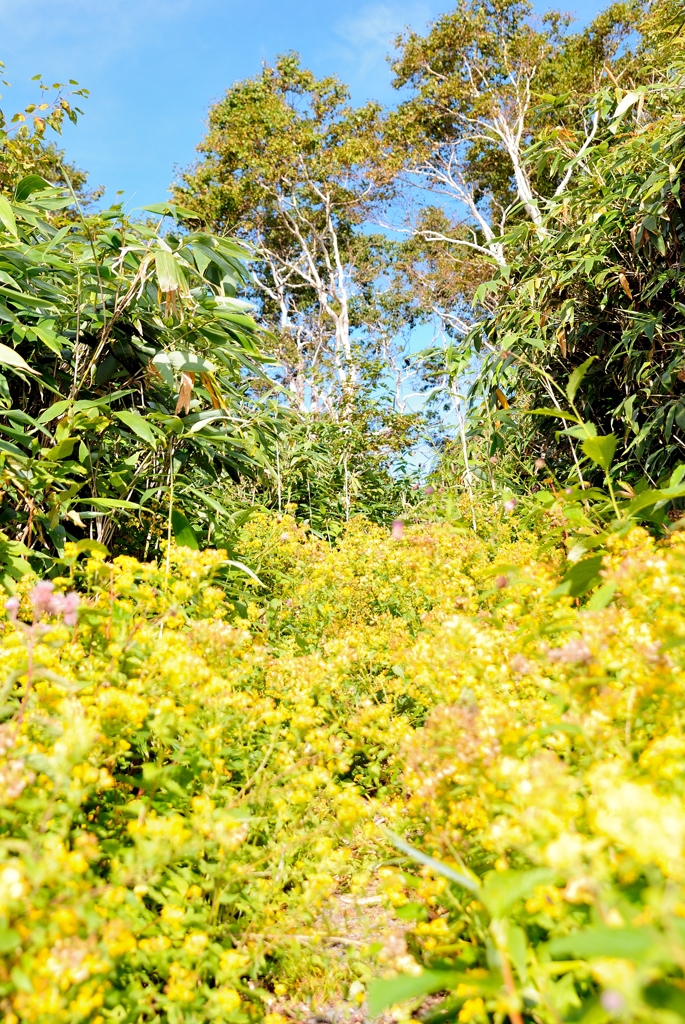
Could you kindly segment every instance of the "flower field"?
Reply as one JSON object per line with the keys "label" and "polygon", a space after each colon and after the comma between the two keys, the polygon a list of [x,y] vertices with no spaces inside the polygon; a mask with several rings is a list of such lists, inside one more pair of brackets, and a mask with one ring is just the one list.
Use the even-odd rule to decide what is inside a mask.
{"label": "flower field", "polygon": [[[355,519],[335,548],[311,536],[289,516],[255,515],[243,529],[240,551],[263,583],[238,609],[223,582],[224,552],[173,549],[168,567],[121,556],[110,561],[98,546],[69,546],[54,589],[24,576],[2,622],[0,760],[0,1002],[6,1023],[169,1021],[296,1021],[339,999],[400,1018],[419,1012],[436,1022],[680,1021],[685,1015],[685,688],[684,542],[677,530],[658,544],[639,528],[611,538],[603,567],[607,607],[550,594],[562,572],[558,553],[541,554],[537,537],[517,538],[511,519],[487,540],[456,526],[419,524],[394,533]],[[339,931],[341,903],[378,908],[378,929],[357,943]]]}

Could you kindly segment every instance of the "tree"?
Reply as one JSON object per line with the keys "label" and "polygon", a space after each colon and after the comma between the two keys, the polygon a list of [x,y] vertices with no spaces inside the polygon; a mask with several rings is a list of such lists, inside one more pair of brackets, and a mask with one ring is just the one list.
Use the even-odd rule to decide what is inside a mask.
{"label": "tree", "polygon": [[[0,195],[0,427],[1,541],[23,545],[24,554],[36,549],[44,557],[61,552],[66,539],[110,543],[126,523],[125,547],[145,553],[156,551],[161,536],[172,532],[184,543],[197,545],[197,535],[220,540],[231,532],[231,509],[224,506],[225,481],[265,466],[266,435],[276,429],[278,416],[251,399],[248,375],[258,376],[260,330],[233,293],[247,274],[244,264],[248,254],[232,240],[201,233],[164,231],[164,218],[183,216],[176,206],[148,207],[146,212],[160,216],[156,229],[129,221],[119,206],[57,229],[45,215],[72,205],[75,197],[66,189],[48,187],[34,174],[17,182],[12,202]],[[8,555],[10,570],[22,571],[25,566]]]}
{"label": "tree", "polygon": [[[37,77],[41,103],[29,103],[25,109],[10,116],[0,111],[0,193],[12,196],[17,181],[31,174],[41,177],[46,184],[64,184],[68,178],[82,208],[88,208],[103,195],[104,188],[88,189],[87,184],[88,174],[65,159],[65,153],[52,141],[45,141],[48,129],[60,135],[66,118],[75,124],[83,111],[72,103],[73,98],[82,99],[88,96],[87,89],[70,89],[60,82],[48,87]],[[50,215],[54,222],[73,215],[75,211],[67,208],[67,211],[53,211]],[[78,82],[71,80],[69,86],[77,86]],[[4,64],[0,61],[0,74],[4,69]],[[10,86],[4,79],[3,85]]]}
{"label": "tree", "polygon": [[[505,393],[513,408],[500,416],[525,443],[518,448],[529,464],[541,449],[553,453],[558,474],[569,468],[576,476],[586,471],[573,443],[582,428],[556,418],[537,421],[534,435],[526,411],[541,405],[563,412],[568,409],[567,380],[582,367],[583,379],[574,402],[584,418],[603,435],[622,434],[623,446],[616,467],[630,487],[656,483],[682,461],[685,450],[685,325],[680,253],[685,239],[682,179],[685,151],[682,109],[683,71],[678,65],[656,82],[627,90],[604,88],[590,103],[597,116],[598,130],[566,192],[547,203],[541,234],[521,225],[508,238],[509,265],[495,276],[496,312],[474,329],[466,344],[482,352],[480,377],[473,395],[490,402],[496,388]],[[550,130],[531,155],[543,166],[550,165],[553,176],[565,175],[572,160],[560,149],[557,130]],[[568,140],[570,152],[577,147],[579,134]]]}
{"label": "tree", "polygon": [[[470,303],[479,284],[490,276],[489,267],[507,265],[503,236],[510,225],[524,220],[543,231],[543,199],[566,188],[568,179],[533,172],[524,153],[550,119],[572,124],[578,155],[596,131],[596,120],[586,118],[581,138],[574,132],[579,110],[584,116],[587,99],[597,89],[604,67],[617,61],[622,46],[636,24],[640,9],[637,3],[614,4],[581,33],[566,33],[570,18],[549,12],[536,24],[528,0],[461,0],[455,9],[439,18],[424,36],[411,32],[397,40],[399,54],[393,63],[395,88],[413,90],[388,123],[392,138],[410,149],[410,169],[414,179],[435,201],[421,212],[414,229],[423,245],[417,245],[417,256],[430,273],[422,279],[428,283],[448,270],[453,280],[451,288],[433,289],[432,307],[453,331],[468,330]],[[548,96],[545,112],[540,111],[542,94]]]}
{"label": "tree", "polygon": [[398,157],[384,133],[381,108],[372,102],[357,110],[350,106],[347,89],[334,77],[319,79],[301,66],[297,55],[280,56],[273,67],[265,66],[259,76],[236,84],[210,109],[208,133],[198,148],[202,159],[182,175],[174,195],[216,231],[230,231],[254,245],[259,262],[252,285],[259,312],[277,339],[274,351],[282,368],[283,382],[300,410],[340,412],[340,397],[348,400],[363,381],[365,360],[373,355],[374,326],[366,316],[370,267],[378,281],[384,240],[378,236],[374,245],[365,232],[366,224],[393,198]]}

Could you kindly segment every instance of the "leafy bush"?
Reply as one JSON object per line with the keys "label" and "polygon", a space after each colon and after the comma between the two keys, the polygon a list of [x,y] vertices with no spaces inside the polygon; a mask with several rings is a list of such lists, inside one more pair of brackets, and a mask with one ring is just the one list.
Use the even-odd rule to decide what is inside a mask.
{"label": "leafy bush", "polygon": [[[164,215],[179,216],[177,207],[148,208],[161,216],[154,228],[130,221],[119,206],[58,230],[50,221],[50,212],[68,207],[74,199],[67,189],[51,188],[35,174],[17,183],[12,202],[0,195],[0,476],[4,495],[0,524],[9,540],[24,547],[15,554],[42,558],[61,553],[65,542],[89,537],[109,544],[117,535],[128,552],[155,553],[170,527],[187,543],[197,543],[195,536],[225,541],[232,531],[231,512],[221,503],[227,480],[268,466],[265,437],[278,421],[278,411],[251,399],[248,378],[258,376],[260,331],[234,293],[247,274],[247,252],[232,242],[200,233],[163,231]],[[25,564],[7,561],[5,582],[25,570]],[[178,514],[168,522],[172,504]]]}
{"label": "leafy bush", "polygon": [[[356,519],[333,549],[286,517],[257,515],[244,526],[241,541],[250,567],[271,566],[268,591],[251,579],[252,598],[236,608],[223,552],[170,551],[170,569],[122,556],[109,563],[100,549],[68,545],[55,586],[23,579],[9,604],[3,634],[0,848],[2,999],[8,1021],[108,1019],[250,1019],[287,1010],[282,1000],[313,993],[320,1003],[354,980],[369,981],[375,955],[389,978],[372,983],[372,1008],[439,989],[453,992],[437,1013],[473,1020],[609,1020],[614,1012],[640,1022],[677,1010],[684,942],[681,698],[685,628],[681,582],[685,549],[678,532],[657,545],[642,529],[609,538],[603,571],[614,601],[595,611],[569,597],[550,596],[564,567],[555,551],[541,557],[538,537],[517,537],[517,513],[503,513],[483,540],[462,526],[416,524],[393,533]],[[334,956],[341,899],[382,901],[378,933],[344,963]]]}
{"label": "leafy bush", "polygon": [[528,154],[529,160],[555,179],[571,177],[567,189],[548,201],[540,230],[521,224],[508,235],[507,265],[479,290],[480,299],[499,302],[493,315],[475,329],[467,343],[483,354],[483,369],[474,387],[491,411],[478,413],[493,453],[513,440],[517,457],[509,451],[510,470],[518,475],[521,455],[530,464],[542,449],[577,473],[567,439],[560,441],[545,422],[535,421],[536,432],[528,431],[527,413],[536,406],[557,405],[571,371],[593,356],[598,360],[587,378],[581,413],[604,433],[622,433],[625,444],[621,467],[625,478],[633,483],[644,477],[654,483],[680,461],[685,414],[683,383],[685,372],[682,346],[683,310],[679,266],[683,230],[681,180],[683,160],[682,67],[678,64],[659,82],[625,91],[606,88],[595,95],[587,111],[587,124],[573,135],[566,126],[547,130]]}
{"label": "leafy bush", "polygon": [[405,670],[420,687],[446,697],[404,749],[407,831],[422,852],[442,859],[442,864],[423,860],[443,882],[443,893],[419,906],[401,871],[395,877],[395,898],[417,922],[411,937],[412,952],[429,970],[410,979],[379,984],[376,1002],[447,988],[454,992],[434,1013],[478,1020],[509,1013],[511,1020],[668,1020],[682,1017],[681,968],[685,939],[682,862],[685,834],[682,806],[682,745],[681,732],[684,625],[682,583],[685,547],[678,533],[659,547],[638,528],[622,540],[613,538],[603,573],[615,589],[616,604],[599,612],[576,608],[565,599],[551,606],[533,581],[505,581],[491,613],[480,621],[455,619],[417,642]]}

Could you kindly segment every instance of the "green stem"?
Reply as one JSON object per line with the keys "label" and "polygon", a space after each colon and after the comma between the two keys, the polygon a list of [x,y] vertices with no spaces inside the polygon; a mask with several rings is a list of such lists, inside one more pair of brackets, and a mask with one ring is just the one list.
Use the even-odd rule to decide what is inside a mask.
{"label": "green stem", "polygon": [[617,518],[620,520],[624,518],[621,514],[617,504],[611,476],[608,470],[605,470],[605,479],[609,492],[613,508]]}

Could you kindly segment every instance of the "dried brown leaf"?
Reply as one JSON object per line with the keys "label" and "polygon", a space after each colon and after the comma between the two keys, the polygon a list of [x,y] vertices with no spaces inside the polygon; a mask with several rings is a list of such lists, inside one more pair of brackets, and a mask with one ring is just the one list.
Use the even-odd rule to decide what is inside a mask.
{"label": "dried brown leaf", "polygon": [[175,414],[177,415],[182,412],[186,416],[189,412],[191,395],[195,380],[195,373],[190,371],[182,371],[181,376],[181,385],[178,400],[175,409]]}

